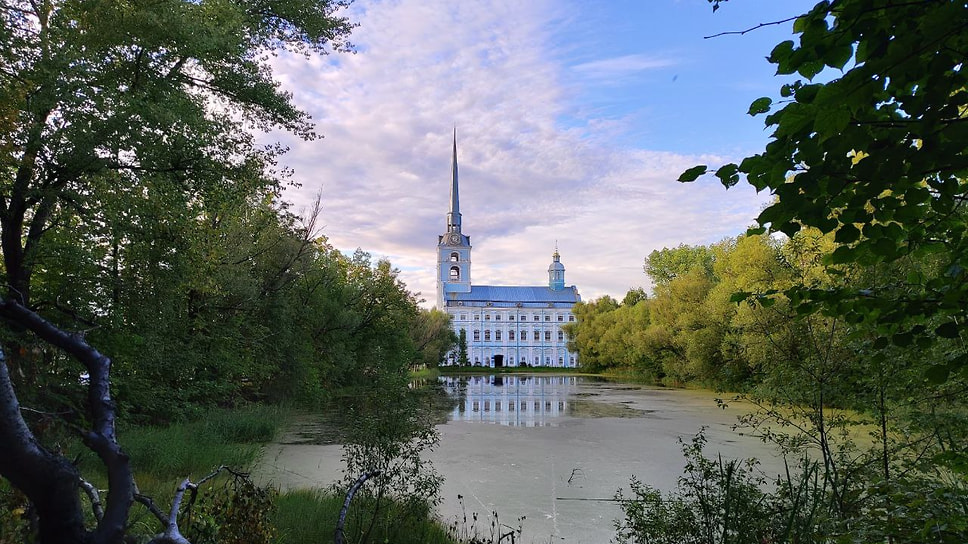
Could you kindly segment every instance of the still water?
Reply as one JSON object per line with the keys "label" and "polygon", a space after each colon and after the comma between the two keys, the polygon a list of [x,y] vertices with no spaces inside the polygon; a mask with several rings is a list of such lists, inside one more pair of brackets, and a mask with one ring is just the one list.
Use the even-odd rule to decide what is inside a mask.
{"label": "still water", "polygon": [[[630,476],[664,490],[673,489],[684,465],[678,438],[688,440],[705,426],[708,455],[722,454],[725,458],[758,457],[766,474],[777,474],[782,467],[770,448],[754,438],[739,435],[731,428],[745,408],[735,404],[724,410],[717,407],[713,393],[648,387],[587,377],[561,375],[441,377],[441,384],[455,402],[447,422],[438,426],[442,442],[430,459],[445,478],[439,515],[446,524],[478,513],[477,527],[486,531],[496,510],[500,524],[515,528],[521,523],[524,532],[518,542],[593,544],[609,542],[621,510],[613,498],[618,488],[627,490]],[[290,438],[269,447],[257,473],[261,482],[283,487],[325,487],[340,476],[340,446]]]}

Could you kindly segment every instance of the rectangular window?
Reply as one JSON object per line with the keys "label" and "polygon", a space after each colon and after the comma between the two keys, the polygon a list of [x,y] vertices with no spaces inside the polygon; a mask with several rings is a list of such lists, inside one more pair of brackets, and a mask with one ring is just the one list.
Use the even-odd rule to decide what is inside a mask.
{"label": "rectangular window", "polygon": [[540,319],[539,315],[535,314],[533,317],[533,321],[539,321]]}
{"label": "rectangular window", "polygon": [[526,315],[521,315],[520,317],[520,321],[526,321]]}
{"label": "rectangular window", "polygon": [[550,314],[546,314],[545,317],[545,321],[549,321],[551,320],[551,316]]}
{"label": "rectangular window", "polygon": [[559,314],[557,316],[557,320],[558,322],[562,322],[564,317],[563,315]]}
{"label": "rectangular window", "polygon": [[495,314],[495,320],[497,321],[501,320],[501,314]]}
{"label": "rectangular window", "polygon": [[491,331],[489,330],[485,330],[484,333],[484,340],[486,341],[490,341],[491,337]]}
{"label": "rectangular window", "polygon": [[539,331],[535,330],[533,333],[533,340],[535,341],[539,341],[540,339],[540,335]]}
{"label": "rectangular window", "polygon": [[509,315],[509,318],[508,318],[510,321],[514,321],[515,320],[515,316],[513,315]]}
{"label": "rectangular window", "polygon": [[473,339],[475,342],[479,342],[480,340],[480,332],[479,330],[475,330],[473,333]]}
{"label": "rectangular window", "polygon": [[460,314],[459,320],[463,320],[462,321],[467,319],[466,316],[466,314]]}
{"label": "rectangular window", "polygon": [[569,315],[569,322],[574,322],[575,320],[575,316],[573,315]]}
{"label": "rectangular window", "polygon": [[490,320],[491,318],[490,314],[485,314],[484,319],[486,320]]}
{"label": "rectangular window", "polygon": [[495,340],[497,341],[501,341],[502,339],[502,331],[500,330],[496,330],[495,333]]}
{"label": "rectangular window", "polygon": [[564,340],[563,337],[563,331],[559,330],[558,333],[558,341],[560,342]]}
{"label": "rectangular window", "polygon": [[515,331],[513,330],[509,330],[508,333],[508,340],[510,341],[514,341],[515,339]]}
{"label": "rectangular window", "polygon": [[479,320],[480,316],[478,314],[474,314],[474,315],[473,319],[475,320]]}
{"label": "rectangular window", "polygon": [[545,331],[545,341],[551,341],[551,331]]}

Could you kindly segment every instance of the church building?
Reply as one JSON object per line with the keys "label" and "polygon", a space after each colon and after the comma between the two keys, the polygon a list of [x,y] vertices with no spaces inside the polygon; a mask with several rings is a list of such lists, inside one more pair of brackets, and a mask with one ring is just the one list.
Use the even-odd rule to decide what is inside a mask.
{"label": "church building", "polygon": [[[549,268],[547,285],[537,286],[497,286],[473,285],[471,281],[471,238],[462,232],[458,180],[456,135],[453,152],[450,210],[446,217],[446,232],[438,237],[437,260],[437,308],[450,313],[455,333],[465,330],[468,362],[472,365],[495,367],[516,366],[574,367],[579,365],[577,354],[568,351],[566,338],[562,326],[576,320],[571,310],[580,297],[576,286],[565,286],[564,269],[556,246]],[[448,364],[457,364],[457,351],[448,355]]]}

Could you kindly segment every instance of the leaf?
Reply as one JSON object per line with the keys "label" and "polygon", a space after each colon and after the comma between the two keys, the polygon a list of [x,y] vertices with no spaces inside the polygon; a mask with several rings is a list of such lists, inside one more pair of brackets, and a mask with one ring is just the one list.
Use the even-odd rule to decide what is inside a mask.
{"label": "leaf", "polygon": [[827,111],[827,113],[818,115],[814,123],[814,130],[821,135],[821,142],[826,140],[834,136],[840,135],[847,127],[851,119],[850,111],[845,107],[841,106]]}
{"label": "leaf", "polygon": [[955,322],[947,322],[939,326],[935,329],[935,333],[940,337],[945,338],[958,338],[960,330],[958,326]]}
{"label": "leaf", "polygon": [[827,50],[824,56],[824,61],[827,66],[837,69],[843,69],[853,54],[853,49],[851,44],[846,44],[833,47]]}
{"label": "leaf", "polygon": [[718,169],[715,174],[721,181],[724,186],[728,188],[737,184],[739,180],[739,177],[737,173],[738,169],[737,165],[731,163],[723,166]]}
{"label": "leaf", "polygon": [[860,236],[860,230],[851,224],[844,224],[836,231],[835,238],[835,242],[842,244],[849,244],[858,240]]}
{"label": "leaf", "polygon": [[730,298],[730,302],[737,303],[742,302],[748,299],[752,294],[752,293],[740,291],[741,292],[736,292],[732,294]]}
{"label": "leaf", "polygon": [[707,165],[699,165],[688,169],[679,176],[678,181],[681,182],[691,182],[696,180],[700,176],[707,172]]}
{"label": "leaf", "polygon": [[950,371],[947,365],[934,365],[926,370],[925,377],[928,381],[934,384],[941,384],[947,381]]}
{"label": "leaf", "polygon": [[892,336],[892,341],[896,346],[901,347],[906,347],[910,346],[913,342],[914,338],[912,333],[908,332],[902,333],[897,333]]}
{"label": "leaf", "polygon": [[753,101],[749,108],[748,113],[749,115],[754,116],[759,114],[768,112],[770,109],[772,103],[772,99],[768,97],[762,97]]}

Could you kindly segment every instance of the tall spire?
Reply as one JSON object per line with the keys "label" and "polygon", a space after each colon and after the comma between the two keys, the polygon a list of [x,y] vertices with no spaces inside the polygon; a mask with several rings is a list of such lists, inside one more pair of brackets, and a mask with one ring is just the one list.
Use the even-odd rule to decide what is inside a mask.
{"label": "tall spire", "polygon": [[455,232],[460,233],[461,229],[461,215],[459,209],[458,171],[456,136],[456,127],[454,128],[453,145],[452,172],[452,181],[450,210],[447,216],[447,226],[448,232]]}

